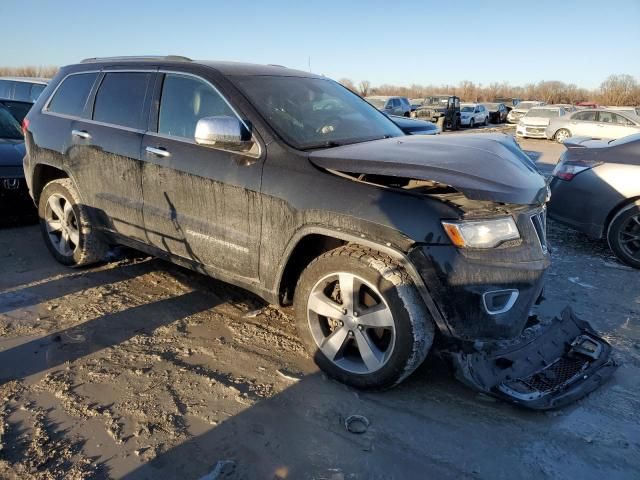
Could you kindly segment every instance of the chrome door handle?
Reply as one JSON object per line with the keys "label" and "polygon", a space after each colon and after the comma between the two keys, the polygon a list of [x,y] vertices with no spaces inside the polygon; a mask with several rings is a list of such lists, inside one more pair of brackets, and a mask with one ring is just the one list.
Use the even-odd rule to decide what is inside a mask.
{"label": "chrome door handle", "polygon": [[87,131],[81,130],[72,130],[72,132],[71,132],[73,136],[78,137],[84,139],[89,139],[92,137],[91,136]]}
{"label": "chrome door handle", "polygon": [[147,145],[146,150],[147,152],[160,157],[166,157],[170,156],[170,152],[163,148],[156,148],[148,146]]}

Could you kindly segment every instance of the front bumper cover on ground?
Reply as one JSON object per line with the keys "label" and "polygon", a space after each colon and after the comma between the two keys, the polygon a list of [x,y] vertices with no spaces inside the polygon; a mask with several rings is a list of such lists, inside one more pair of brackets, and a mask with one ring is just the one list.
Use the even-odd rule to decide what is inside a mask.
{"label": "front bumper cover on ground", "polygon": [[554,319],[550,325],[539,324],[526,330],[519,340],[487,343],[476,342],[468,351],[449,351],[456,373],[456,377],[465,384],[486,394],[529,408],[543,410],[562,407],[584,396],[597,388],[611,376],[618,365],[611,357],[611,346],[595,332],[587,322],[577,319],[568,307],[559,318]]}

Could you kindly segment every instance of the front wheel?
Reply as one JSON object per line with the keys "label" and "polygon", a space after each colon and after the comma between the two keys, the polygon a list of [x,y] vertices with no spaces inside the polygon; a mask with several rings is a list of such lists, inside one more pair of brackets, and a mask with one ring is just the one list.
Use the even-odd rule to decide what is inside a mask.
{"label": "front wheel", "polygon": [[484,124],[484,126],[488,126],[489,122],[489,118],[487,117],[485,117]]}
{"label": "front wheel", "polygon": [[469,123],[469,128],[474,128],[475,126],[475,124],[474,119],[471,119]]}
{"label": "front wheel", "polygon": [[554,136],[555,140],[559,143],[564,143],[567,139],[571,137],[571,133],[566,129],[561,129],[556,132]]}
{"label": "front wheel", "polygon": [[623,208],[615,215],[610,224],[607,233],[607,239],[610,247],[618,259],[629,266],[640,269],[640,200]]}
{"label": "front wheel", "polygon": [[362,389],[383,389],[395,386],[415,370],[424,360],[433,342],[434,325],[415,286],[407,273],[389,257],[374,250],[348,245],[328,252],[314,260],[305,270],[300,278],[295,292],[294,303],[298,332],[320,368],[332,377],[346,384]]}
{"label": "front wheel", "polygon": [[85,207],[81,203],[79,195],[70,179],[59,179],[49,182],[44,188],[40,196],[38,208],[40,220],[41,230],[45,243],[52,254],[63,265],[76,267],[98,262],[103,259],[107,252],[108,247],[92,227]]}

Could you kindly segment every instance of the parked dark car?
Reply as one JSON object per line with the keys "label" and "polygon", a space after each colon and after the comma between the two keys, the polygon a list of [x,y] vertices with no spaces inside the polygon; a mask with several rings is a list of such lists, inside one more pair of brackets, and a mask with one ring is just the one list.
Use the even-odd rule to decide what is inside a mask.
{"label": "parked dark car", "polygon": [[33,103],[45,89],[49,80],[45,78],[21,77],[0,77],[0,99],[13,100]]}
{"label": "parked dark car", "polygon": [[489,119],[490,123],[495,124],[505,123],[509,111],[504,103],[484,103],[485,108],[489,111]]}
{"label": "parked dark car", "polygon": [[24,179],[23,160],[25,153],[24,139],[20,124],[30,107],[32,103],[0,100],[0,223],[12,222],[18,220],[32,220],[35,216],[36,212]]}
{"label": "parked dark car", "polygon": [[42,96],[27,116],[25,171],[32,196],[38,204],[44,241],[58,262],[77,267],[102,260],[110,244],[125,244],[248,289],[276,305],[293,304],[298,332],[319,366],[333,377],[355,387],[378,389],[397,385],[424,361],[439,330],[443,350],[462,381],[488,394],[534,408],[560,406],[596,388],[613,371],[608,344],[568,311],[557,321],[523,332],[537,323],[528,313],[541,292],[549,261],[544,224],[547,186],[512,138],[504,136],[407,136],[387,117],[334,80],[282,67],[222,62],[197,62],[181,57],[89,59],[61,69],[46,96]]}
{"label": "parked dark car", "polygon": [[586,234],[593,239],[605,238],[615,255],[624,263],[636,268],[640,268],[640,133],[608,142],[575,137],[567,139],[563,144],[567,149],[563,154],[554,170],[551,185],[552,196],[549,205],[549,212],[552,217]]}
{"label": "parked dark car", "polygon": [[507,113],[517,105],[521,101],[519,98],[511,97],[497,97],[492,100],[493,103],[500,103],[504,104],[507,109]]}

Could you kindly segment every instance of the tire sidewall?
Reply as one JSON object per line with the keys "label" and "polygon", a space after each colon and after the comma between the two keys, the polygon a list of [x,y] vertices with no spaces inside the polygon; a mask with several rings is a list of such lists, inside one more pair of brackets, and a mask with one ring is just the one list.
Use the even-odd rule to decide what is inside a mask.
{"label": "tire sidewall", "polygon": [[[367,389],[384,389],[394,385],[404,378],[408,359],[413,353],[415,346],[415,332],[411,317],[396,285],[383,277],[381,273],[357,259],[349,256],[322,257],[310,265],[303,273],[296,289],[294,303],[296,324],[299,335],[319,367],[335,379],[358,388]],[[308,297],[318,280],[332,273],[348,272],[359,276],[371,284],[376,286],[391,310],[394,319],[396,336],[393,353],[383,367],[374,372],[366,374],[358,374],[344,371],[337,366],[320,351],[311,334],[308,323],[307,304]],[[430,348],[433,338],[433,327],[426,313],[426,308],[422,307],[420,321],[431,326],[431,331],[426,326],[428,339],[426,349]],[[407,284],[401,288],[408,288]]]}
{"label": "tire sidewall", "polygon": [[[86,220],[76,200],[77,196],[72,193],[67,185],[62,181],[52,181],[44,187],[39,198],[38,210],[41,230],[45,244],[57,261],[66,266],[76,266],[82,261],[82,253],[86,246],[86,241],[85,228]],[[55,194],[62,195],[66,201],[70,203],[75,214],[79,232],[79,244],[72,255],[67,256],[60,254],[50,240],[45,220],[45,216],[48,199]]]}

